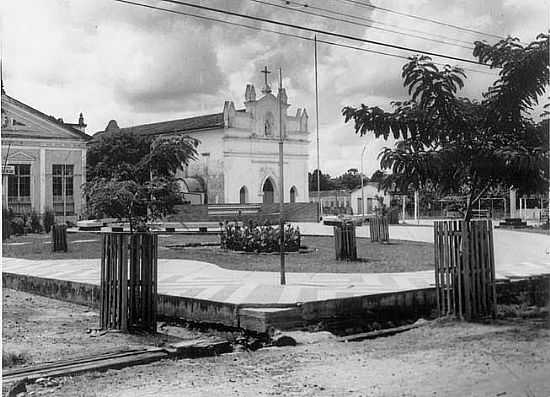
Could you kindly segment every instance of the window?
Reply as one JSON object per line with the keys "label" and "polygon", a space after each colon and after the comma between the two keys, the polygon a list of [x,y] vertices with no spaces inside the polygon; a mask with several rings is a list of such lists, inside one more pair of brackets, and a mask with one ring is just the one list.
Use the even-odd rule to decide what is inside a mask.
{"label": "window", "polygon": [[31,195],[30,191],[31,171],[31,164],[14,164],[15,171],[14,175],[8,175],[8,207],[12,208],[15,213],[26,213],[31,211]]}
{"label": "window", "polygon": [[290,190],[290,201],[291,203],[295,203],[296,202],[296,198],[297,190],[295,186],[293,186]]}
{"label": "window", "polygon": [[74,166],[71,164],[54,164],[52,167],[52,178],[53,204],[55,215],[74,215],[73,184],[73,170]]}
{"label": "window", "polygon": [[264,127],[264,131],[266,136],[271,136],[273,135],[274,121],[273,113],[269,112],[265,115]]}
{"label": "window", "polygon": [[246,204],[248,200],[247,199],[247,190],[245,186],[242,186],[239,193],[239,203],[242,204]]}

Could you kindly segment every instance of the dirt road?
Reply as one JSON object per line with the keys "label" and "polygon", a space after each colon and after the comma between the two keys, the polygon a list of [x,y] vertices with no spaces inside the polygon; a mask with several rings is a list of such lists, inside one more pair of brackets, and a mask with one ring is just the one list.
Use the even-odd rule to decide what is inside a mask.
{"label": "dirt road", "polygon": [[[254,353],[241,351],[217,357],[177,361],[167,360],[147,365],[59,379],[54,388],[30,384],[27,389],[33,395],[88,396],[256,396],[260,395],[301,396],[550,396],[550,330],[547,317],[535,316],[531,318],[510,318],[487,324],[471,324],[447,321],[435,323],[394,336],[358,342],[343,343],[331,338],[294,347],[260,349]],[[4,347],[22,346],[33,355],[31,362],[90,349],[142,342],[129,337],[112,335],[105,339],[88,337],[84,331],[97,320],[85,308],[16,292],[4,290]]]}

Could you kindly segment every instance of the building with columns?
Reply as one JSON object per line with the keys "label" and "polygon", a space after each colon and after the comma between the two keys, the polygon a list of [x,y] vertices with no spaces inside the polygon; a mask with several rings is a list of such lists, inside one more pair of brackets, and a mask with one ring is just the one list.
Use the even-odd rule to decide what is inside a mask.
{"label": "building with columns", "polygon": [[50,209],[54,211],[58,221],[77,221],[84,210],[84,199],[80,189],[86,178],[86,143],[92,138],[85,131],[84,119],[81,113],[78,123],[71,124],[47,115],[7,95],[2,87],[1,100],[1,130],[2,192],[3,206],[11,208],[17,214],[27,214],[33,211],[41,214]]}
{"label": "building with columns", "polygon": [[280,89],[275,97],[265,78],[266,82],[261,97],[257,98],[255,87],[249,83],[246,87],[244,101],[244,108],[237,109],[232,101],[226,101],[222,112],[194,117],[135,126],[120,128],[114,120],[110,121],[106,129],[98,134],[113,133],[124,131],[150,136],[157,136],[165,134],[186,134],[199,140],[198,158],[177,175],[186,200],[193,204],[218,203],[275,203],[279,201],[279,139],[281,130],[284,137],[284,202],[309,202],[308,179],[308,149],[309,145],[308,116],[305,109],[297,109],[293,115],[288,114],[289,103],[285,89]]}

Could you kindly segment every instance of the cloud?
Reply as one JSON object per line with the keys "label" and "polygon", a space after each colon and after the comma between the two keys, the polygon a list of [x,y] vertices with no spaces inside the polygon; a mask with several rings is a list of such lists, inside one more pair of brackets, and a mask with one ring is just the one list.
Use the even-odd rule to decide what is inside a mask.
{"label": "cloud", "polygon": [[[8,93],[39,109],[67,120],[75,119],[83,111],[91,133],[103,129],[109,120],[114,118],[123,126],[221,111],[224,100],[234,100],[237,107],[242,106],[246,83],[254,83],[258,93],[263,85],[263,75],[259,72],[266,64],[274,73],[270,76],[272,88],[277,88],[277,69],[281,67],[290,103],[308,109],[311,131],[315,132],[314,50],[312,42],[255,30],[117,3],[111,0],[47,0],[7,0],[2,3],[2,22],[4,81]],[[341,113],[342,106],[365,104],[389,108],[390,101],[407,97],[400,75],[404,60],[367,52],[318,44],[322,170],[337,175],[352,167],[358,168],[362,147],[367,141],[369,157],[365,162],[370,174],[376,166],[376,154],[386,142],[372,142],[355,134],[351,125],[344,123]],[[294,0],[289,4],[275,0],[268,2],[294,8],[289,10],[249,0],[210,0],[201,4],[242,13],[430,51],[471,58],[471,50],[412,37],[422,35],[432,39],[455,40],[470,43],[484,36],[340,1],[328,0]],[[504,36],[511,34],[527,42],[548,27],[546,4],[538,0],[490,0],[486,1],[462,0],[447,2],[432,0],[386,0],[384,7]],[[313,37],[311,32],[296,32],[280,26],[209,13],[160,1],[146,0],[147,4],[202,15],[207,15],[260,28]],[[317,12],[313,7],[328,8],[341,13],[376,20],[378,29],[305,14],[297,10]],[[495,76],[470,71],[461,95],[477,98],[494,81]],[[378,46],[319,35],[319,40],[327,40],[372,50],[408,56],[414,54]],[[310,169],[316,165],[314,138],[312,133]],[[406,30],[407,34],[395,34],[386,30]],[[308,9],[294,4],[308,2]],[[356,22],[370,24],[365,20],[354,18]],[[485,37],[491,43],[497,39]],[[474,70],[482,67],[469,65]]]}

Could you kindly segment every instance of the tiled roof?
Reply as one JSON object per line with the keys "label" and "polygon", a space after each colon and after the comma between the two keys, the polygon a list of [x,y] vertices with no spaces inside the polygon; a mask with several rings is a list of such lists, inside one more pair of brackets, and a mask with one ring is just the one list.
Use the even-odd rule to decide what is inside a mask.
{"label": "tiled roof", "polygon": [[216,113],[207,115],[169,121],[147,124],[134,126],[120,129],[120,131],[129,132],[142,135],[157,135],[200,130],[218,128],[223,128],[224,124],[223,113]]}
{"label": "tiled roof", "polygon": [[2,92],[2,99],[10,101],[16,105],[27,110],[28,112],[32,113],[69,131],[78,135],[86,140],[92,139],[91,136],[73,127],[69,124],[67,124],[59,120],[52,116],[47,115],[36,109],[28,105],[23,103],[8,95]]}

